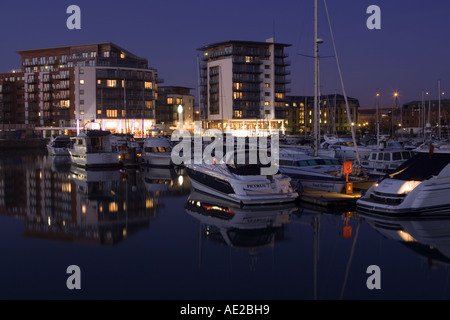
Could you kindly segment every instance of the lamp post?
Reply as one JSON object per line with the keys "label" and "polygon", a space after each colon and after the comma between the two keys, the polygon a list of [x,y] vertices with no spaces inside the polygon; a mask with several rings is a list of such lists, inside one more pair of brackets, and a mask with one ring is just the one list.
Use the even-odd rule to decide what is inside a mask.
{"label": "lamp post", "polygon": [[183,109],[182,105],[179,105],[177,110],[179,115],[179,130],[182,131],[183,129]]}
{"label": "lamp post", "polygon": [[379,103],[380,95],[377,91],[376,98],[377,96],[376,107],[376,125],[377,143],[377,149],[378,151],[380,141],[379,140],[380,132],[379,115]]}
{"label": "lamp post", "polygon": [[[399,109],[398,104],[398,92],[396,92],[394,93],[395,103],[395,110],[397,110],[397,113]],[[402,110],[400,110],[400,124],[399,126],[401,131],[401,135],[403,138],[402,122]]]}

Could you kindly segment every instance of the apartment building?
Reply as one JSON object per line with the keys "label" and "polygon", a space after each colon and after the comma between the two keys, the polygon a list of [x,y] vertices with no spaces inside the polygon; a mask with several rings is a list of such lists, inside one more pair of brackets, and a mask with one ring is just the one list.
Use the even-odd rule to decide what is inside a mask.
{"label": "apartment building", "polygon": [[17,51],[21,57],[21,70],[0,75],[0,121],[4,124],[8,124],[11,129],[25,126],[44,131],[78,131],[84,128],[102,129],[126,133],[143,134],[155,124],[155,107],[157,96],[158,83],[161,82],[155,69],[149,68],[147,59],[141,58],[112,43],[91,44]]}
{"label": "apartment building", "polygon": [[291,82],[286,78],[290,73],[286,68],[291,64],[286,60],[288,56],[284,49],[290,44],[275,43],[271,38],[265,42],[243,41],[228,41],[209,44],[197,49],[203,53],[200,64],[200,104],[201,118],[205,121],[208,128],[256,130],[261,129],[277,129],[283,127],[284,113],[277,111],[286,105],[286,93],[290,91],[286,86]]}
{"label": "apartment building", "polygon": [[180,120],[184,122],[182,125],[183,129],[193,131],[194,127],[194,116],[196,111],[194,111],[194,97],[191,93],[191,88],[176,86],[160,86],[158,89],[158,99],[156,103],[156,125],[164,131],[169,132],[172,130],[180,128]]}

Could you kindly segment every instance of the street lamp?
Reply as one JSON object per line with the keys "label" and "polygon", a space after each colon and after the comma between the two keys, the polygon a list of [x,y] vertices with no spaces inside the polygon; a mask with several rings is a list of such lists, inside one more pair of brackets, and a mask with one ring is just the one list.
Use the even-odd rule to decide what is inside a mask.
{"label": "street lamp", "polygon": [[178,106],[179,122],[179,130],[182,131],[183,129],[183,109],[182,105],[180,105]]}

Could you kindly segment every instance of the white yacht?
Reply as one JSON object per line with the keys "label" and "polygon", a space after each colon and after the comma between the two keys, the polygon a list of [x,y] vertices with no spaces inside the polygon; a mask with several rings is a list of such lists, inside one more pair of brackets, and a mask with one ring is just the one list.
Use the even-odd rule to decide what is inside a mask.
{"label": "white yacht", "polygon": [[430,146],[429,150],[422,150],[404,163],[393,172],[385,176],[379,181],[372,185],[362,197],[357,202],[357,210],[364,213],[386,214],[398,216],[412,214],[430,215],[449,211],[450,207],[450,149],[436,149]]}
{"label": "white yacht", "polygon": [[140,158],[140,162],[142,165],[153,166],[159,166],[168,167],[172,166],[172,161],[171,156],[172,150],[169,139],[165,137],[155,136],[157,137],[151,137],[145,138]]}
{"label": "white yacht", "polygon": [[369,147],[365,146],[360,143],[357,143],[357,148],[356,148],[352,139],[344,138],[329,138],[325,136],[325,141],[322,142],[318,151],[319,156],[333,157],[345,161],[352,161],[357,159],[357,149],[359,156],[360,160],[368,158],[373,149]]}
{"label": "white yacht", "polygon": [[119,140],[108,131],[94,130],[90,130],[85,132],[81,132],[75,139],[73,145],[69,150],[72,163],[78,166],[85,167],[92,167],[119,166],[120,162],[119,158],[121,146]]}
{"label": "white yacht", "polygon": [[59,135],[57,136],[53,136],[48,143],[46,147],[47,147],[48,155],[53,156],[70,156],[69,151],[70,145],[72,141],[70,137],[66,135]]}
{"label": "white yacht", "polygon": [[203,160],[201,164],[186,164],[187,171],[193,188],[197,190],[201,191],[239,203],[241,205],[269,204],[293,202],[298,198],[298,193],[294,191],[291,185],[291,178],[281,173],[275,168],[276,174],[264,175],[264,170],[268,170],[272,171],[273,167],[269,169],[273,164],[268,157],[255,159],[259,161],[250,161],[258,152],[251,150],[237,150],[226,153],[223,159],[218,159],[211,162],[207,159]]}
{"label": "white yacht", "polygon": [[329,157],[315,157],[297,149],[293,148],[280,148],[279,157],[279,170],[293,179],[300,182],[303,187],[326,191],[341,193],[345,189],[346,183],[346,179],[345,174],[342,173],[342,162],[337,159]]}
{"label": "white yacht", "polygon": [[399,166],[408,160],[414,155],[414,151],[403,149],[386,149],[384,150],[372,151],[369,157],[361,161],[361,167],[367,169],[367,173],[372,176],[378,176],[380,177],[395,171]]}

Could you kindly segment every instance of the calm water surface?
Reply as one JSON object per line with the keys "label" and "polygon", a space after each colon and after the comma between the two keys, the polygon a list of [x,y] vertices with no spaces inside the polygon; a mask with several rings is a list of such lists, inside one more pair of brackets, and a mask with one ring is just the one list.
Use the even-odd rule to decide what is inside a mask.
{"label": "calm water surface", "polygon": [[[301,204],[282,206],[242,209],[191,190],[189,179],[181,170],[149,168],[101,171],[89,171],[72,168],[67,158],[54,158],[38,152],[13,155],[1,154],[0,162],[0,299],[131,299],[166,300],[250,300],[449,299],[450,219],[394,221],[364,217],[355,212],[330,212]],[[80,268],[81,290],[68,290],[66,283],[68,277],[67,268],[73,264]],[[366,282],[376,283],[368,269],[372,264],[379,267],[380,289],[369,289]]]}

